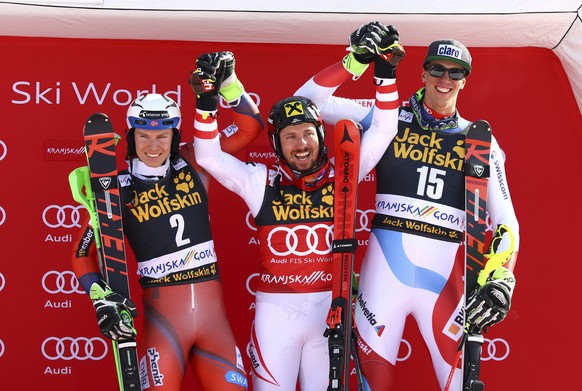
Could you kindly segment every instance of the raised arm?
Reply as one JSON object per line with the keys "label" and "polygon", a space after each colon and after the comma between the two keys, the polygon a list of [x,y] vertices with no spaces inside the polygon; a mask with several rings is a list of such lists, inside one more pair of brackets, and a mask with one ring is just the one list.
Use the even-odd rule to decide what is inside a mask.
{"label": "raised arm", "polygon": [[[225,52],[205,53],[198,57],[195,70],[191,72],[189,81],[197,96],[197,106],[208,112],[216,112],[218,107],[219,95],[230,105],[234,112],[233,116],[234,122],[220,132],[220,141],[223,151],[235,155],[253,142],[260,134],[264,126],[257,106],[245,90],[243,85],[238,78],[235,71],[235,59],[232,52],[224,51]],[[218,94],[208,94],[215,89],[219,89]]]}
{"label": "raised arm", "polygon": [[[226,188],[241,196],[253,214],[257,213],[262,203],[267,171],[265,165],[245,164],[233,156],[249,144],[259,135],[263,125],[258,109],[246,92],[234,72],[234,58],[231,52],[220,52],[201,55],[197,61],[197,69],[191,74],[190,83],[197,96],[194,129],[194,145],[196,162]],[[235,111],[235,123],[221,132],[218,131],[217,119],[219,94],[224,97]]]}
{"label": "raised arm", "polygon": [[[296,91],[296,95],[306,96],[314,101],[318,106],[326,123],[333,124],[342,119],[348,118],[360,123],[365,131],[362,141],[360,157],[360,180],[372,170],[380,159],[391,141],[397,132],[398,118],[398,94],[396,86],[396,67],[404,56],[404,50],[400,44],[398,31],[392,26],[385,26],[377,21],[362,26],[350,35],[348,53],[342,60],[320,71]],[[362,75],[372,62],[374,62],[375,99],[358,101],[334,96],[333,94],[342,83],[349,79],[356,80]]]}

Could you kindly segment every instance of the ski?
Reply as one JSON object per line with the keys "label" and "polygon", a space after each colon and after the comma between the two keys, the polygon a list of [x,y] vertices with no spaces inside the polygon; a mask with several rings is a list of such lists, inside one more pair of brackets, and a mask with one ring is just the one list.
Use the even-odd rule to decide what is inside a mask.
{"label": "ski", "polygon": [[[119,137],[114,131],[108,117],[101,113],[95,113],[87,120],[84,129],[84,137],[88,166],[78,168],[69,174],[69,180],[74,199],[86,207],[90,215],[103,279],[108,283],[112,290],[130,299],[130,293],[125,251],[120,194],[117,179],[116,146]],[[135,339],[112,342],[117,371],[120,391],[135,390],[141,390],[138,367],[137,345]],[[127,311],[121,314],[124,322],[133,326],[133,318]]]}
{"label": "ski", "polygon": [[350,120],[341,120],[335,125],[334,132],[335,165],[334,188],[334,238],[332,246],[333,260],[332,301],[327,320],[328,327],[324,334],[328,339],[330,359],[330,366],[328,391],[335,390],[349,390],[350,361],[352,346],[352,280],[354,256],[357,246],[357,240],[355,236],[355,223],[357,200],[357,192],[359,169],[360,130],[357,124]]}
{"label": "ski", "polygon": [[[495,265],[490,262],[485,263],[486,244],[487,194],[488,180],[490,173],[489,163],[491,139],[491,125],[486,121],[480,120],[470,124],[465,131],[465,159],[464,163],[465,183],[465,300],[469,297],[474,289],[484,285],[488,275],[501,265]],[[481,391],[485,388],[483,382],[479,380],[480,354],[482,342],[481,332],[465,322],[465,328],[444,390],[448,391],[461,356],[465,351],[462,373],[463,390],[471,391]]]}
{"label": "ski", "polygon": [[465,247],[466,254],[465,293],[470,294],[478,285],[483,285],[485,281],[478,281],[479,274],[485,267],[485,260],[484,255],[487,250],[486,246],[487,190],[490,171],[489,162],[491,138],[491,128],[488,122],[482,120],[472,123],[468,128],[465,141],[465,206],[466,210]]}
{"label": "ski", "polygon": [[[490,169],[489,163],[491,139],[491,128],[488,122],[481,120],[472,123],[468,128],[465,141],[465,207],[466,211],[465,232],[465,299],[469,297],[474,289],[485,284],[487,276],[496,269],[495,265],[485,262],[484,254],[487,250],[486,246],[487,192]],[[480,357],[482,341],[481,331],[466,326],[466,339],[463,363],[463,388],[472,391],[483,391],[485,384],[479,379],[480,363]]]}

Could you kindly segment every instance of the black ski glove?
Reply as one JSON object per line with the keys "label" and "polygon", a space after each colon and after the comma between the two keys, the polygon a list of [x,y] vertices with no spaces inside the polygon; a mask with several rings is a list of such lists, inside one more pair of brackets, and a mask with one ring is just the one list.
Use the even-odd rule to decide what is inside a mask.
{"label": "black ski glove", "polygon": [[466,311],[467,317],[467,322],[481,329],[494,325],[502,321],[506,316],[510,309],[512,293],[515,286],[515,278],[512,272],[504,267],[500,267],[495,272],[489,281],[483,286],[475,290],[468,299]]}
{"label": "black ski glove", "polygon": [[134,338],[137,332],[133,326],[133,317],[137,317],[137,312],[136,307],[132,301],[112,291],[105,281],[101,280],[92,284],[90,291],[90,296],[96,311],[97,320],[101,333],[106,337],[113,340],[125,340]]}
{"label": "black ski glove", "polygon": [[[196,70],[190,72],[189,83],[196,95],[196,108],[205,111],[216,111],[218,107],[218,103],[219,97],[218,93],[221,87],[223,80],[231,75],[234,68],[234,64],[229,68],[222,59],[224,52],[215,52],[213,53],[207,53],[200,55],[196,61]],[[231,73],[228,75],[225,73]]]}

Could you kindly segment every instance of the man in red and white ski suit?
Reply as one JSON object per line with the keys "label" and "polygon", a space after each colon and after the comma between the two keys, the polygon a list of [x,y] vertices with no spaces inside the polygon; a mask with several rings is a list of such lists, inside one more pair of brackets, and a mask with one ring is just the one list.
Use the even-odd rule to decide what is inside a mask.
{"label": "man in red and white ski suit", "polygon": [[[463,282],[464,262],[458,255],[463,238],[465,219],[463,158],[464,154],[464,130],[470,122],[459,116],[456,107],[457,94],[464,88],[471,69],[471,57],[466,47],[455,40],[440,40],[430,44],[421,75],[425,86],[410,98],[410,107],[400,108],[398,133],[376,168],[377,184],[376,209],[367,251],[362,264],[354,319],[358,334],[357,350],[366,390],[390,390],[406,320],[410,314],[414,317],[430,353],[434,369],[441,389],[445,387],[463,330],[464,288]],[[481,291],[468,299],[467,319],[481,329],[499,322],[507,315],[515,282],[512,272],[519,247],[519,226],[514,211],[505,173],[503,152],[493,137],[490,160],[491,173],[488,188],[488,212],[495,230],[495,246],[487,253],[488,258],[503,257],[507,264],[495,271]],[[324,121],[332,124],[341,119],[350,118],[362,124],[365,130],[369,125],[370,110],[356,103],[322,94],[322,81],[316,77],[305,84],[296,93],[310,98],[320,107]],[[456,369],[450,390],[461,391],[462,375],[460,369]],[[360,27],[352,36],[374,28],[375,22]]]}
{"label": "man in red and white ski suit", "polygon": [[[236,193],[245,201],[257,225],[260,242],[260,278],[256,295],[256,312],[251,334],[249,352],[253,366],[253,387],[254,391],[277,390],[295,390],[298,380],[302,391],[320,391],[328,388],[329,362],[328,343],[323,334],[326,329],[326,319],[331,303],[332,257],[331,250],[333,222],[334,170],[324,146],[325,129],[317,108],[310,100],[300,96],[292,96],[276,103],[269,113],[269,136],[278,157],[278,163],[273,168],[257,163],[244,163],[220,149],[217,136],[216,113],[197,110],[195,118],[195,145],[198,163],[227,188]],[[382,78],[378,76],[372,124],[361,140],[360,180],[371,170],[382,155],[396,131],[398,97],[394,78]],[[330,94],[353,75],[339,62],[317,74],[316,78],[326,81],[323,94]],[[382,69],[395,67],[386,61],[375,66],[375,74],[382,74]],[[397,45],[398,35],[394,34],[390,43]]]}
{"label": "man in red and white ski suit", "polygon": [[[227,319],[218,267],[208,216],[208,185],[211,178],[195,162],[192,143],[180,146],[181,111],[173,100],[158,94],[148,94],[137,98],[127,110],[128,171],[119,173],[125,234],[138,262],[137,270],[142,288],[143,312],[143,328],[138,336],[138,348],[140,352],[140,377],[142,389],[180,391],[188,364],[205,391],[246,390],[248,385],[241,355]],[[102,333],[109,338],[122,341],[136,332],[121,320],[119,313],[123,308],[137,315],[133,303],[110,289],[100,276],[93,231],[87,216],[76,239],[72,259],[73,268],[83,287],[93,300]],[[223,67],[221,93],[225,100],[240,102],[234,109],[235,128],[228,128],[217,137],[223,148],[233,153],[241,151],[259,135],[263,126],[257,107],[239,82],[234,71],[234,58],[222,59],[229,64]],[[197,106],[216,107],[217,100],[197,100]]]}

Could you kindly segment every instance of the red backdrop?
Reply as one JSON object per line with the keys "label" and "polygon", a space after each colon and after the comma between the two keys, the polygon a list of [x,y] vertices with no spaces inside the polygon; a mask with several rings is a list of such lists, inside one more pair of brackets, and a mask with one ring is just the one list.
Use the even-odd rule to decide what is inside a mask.
{"label": "red backdrop", "polygon": [[[289,95],[318,70],[340,59],[344,48],[336,46],[142,41],[47,39],[0,37],[3,65],[0,74],[0,336],[0,367],[2,390],[60,389],[111,390],[117,386],[111,349],[98,332],[92,305],[73,280],[70,264],[71,241],[78,224],[78,209],[69,191],[67,177],[70,171],[84,163],[81,134],[84,120],[96,111],[108,113],[119,135],[125,132],[124,116],[128,103],[142,91],[167,93],[183,107],[183,139],[192,141],[194,98],[186,79],[197,55],[205,51],[232,50],[237,58],[237,74],[257,101],[265,118],[272,102]],[[582,170],[579,152],[582,135],[582,120],[560,61],[548,50],[532,48],[473,48],[474,70],[460,96],[459,110],[466,119],[487,119],[506,154],[510,188],[521,227],[522,246],[516,270],[517,287],[511,312],[504,323],[491,329],[486,336],[482,373],[488,389],[567,389],[577,368],[574,358],[582,348],[582,343],[559,318],[570,314],[581,268],[575,248],[576,227],[582,217],[577,180]],[[230,319],[242,351],[248,345],[256,279],[258,240],[243,201],[216,183],[211,183],[211,217]],[[404,336],[397,372],[396,390],[437,390],[437,385],[427,353],[412,319]],[[425,48],[407,47],[407,57],[398,69],[398,86],[403,102],[420,87],[420,70]],[[365,251],[373,201],[375,178],[373,172],[360,189],[359,247],[356,270]],[[239,157],[246,160],[271,161],[270,147],[265,134]],[[339,93],[350,97],[372,97],[370,75],[340,88]],[[229,124],[232,115],[224,108],[219,120],[223,128]],[[197,390],[194,378],[189,373],[184,389]],[[133,283],[133,295],[139,295],[140,288]]]}

